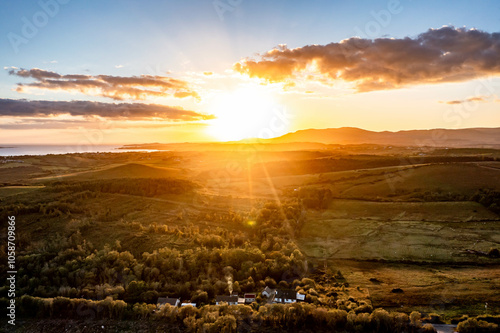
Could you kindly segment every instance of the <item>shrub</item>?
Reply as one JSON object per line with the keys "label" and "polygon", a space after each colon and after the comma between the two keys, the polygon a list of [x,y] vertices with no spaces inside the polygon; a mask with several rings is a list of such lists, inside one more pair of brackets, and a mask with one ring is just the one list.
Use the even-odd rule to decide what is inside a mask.
{"label": "shrub", "polygon": [[425,333],[435,333],[437,332],[435,328],[434,328],[432,324],[426,323],[428,324],[425,324],[422,328],[422,332]]}
{"label": "shrub", "polygon": [[500,257],[500,253],[499,249],[495,248],[491,248],[488,252],[488,256],[492,258],[498,258]]}
{"label": "shrub", "polygon": [[410,315],[410,322],[412,326],[417,327],[421,327],[422,324],[421,319],[421,315],[419,312],[415,311],[412,311]]}
{"label": "shrub", "polygon": [[498,325],[493,323],[489,323],[485,321],[481,320],[478,320],[474,318],[472,318],[458,324],[457,329],[458,333],[489,333],[498,332]]}
{"label": "shrub", "polygon": [[430,313],[426,319],[425,317],[425,321],[431,323],[435,324],[439,324],[443,323],[440,318],[440,315],[435,313]]}

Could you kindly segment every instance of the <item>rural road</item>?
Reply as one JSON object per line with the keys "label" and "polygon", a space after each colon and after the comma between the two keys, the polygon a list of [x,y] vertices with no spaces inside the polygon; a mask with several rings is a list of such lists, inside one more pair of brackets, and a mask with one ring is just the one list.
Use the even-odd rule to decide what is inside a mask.
{"label": "rural road", "polygon": [[455,332],[456,325],[438,324],[433,324],[434,328],[436,329],[438,333],[451,333]]}

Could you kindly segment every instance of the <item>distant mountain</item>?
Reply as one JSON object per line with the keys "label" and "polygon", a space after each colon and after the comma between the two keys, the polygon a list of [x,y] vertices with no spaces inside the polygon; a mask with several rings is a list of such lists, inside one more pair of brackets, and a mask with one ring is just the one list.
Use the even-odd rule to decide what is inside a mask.
{"label": "distant mountain", "polygon": [[344,127],[340,128],[320,129],[310,129],[289,133],[279,137],[265,140],[261,140],[261,143],[281,144],[286,143],[303,142],[312,142],[326,144],[339,144],[343,145],[352,144],[371,144],[401,146],[419,146],[442,147],[477,147],[500,148],[500,128],[485,128],[451,129],[413,130],[393,132],[388,131],[378,132],[349,127]]}

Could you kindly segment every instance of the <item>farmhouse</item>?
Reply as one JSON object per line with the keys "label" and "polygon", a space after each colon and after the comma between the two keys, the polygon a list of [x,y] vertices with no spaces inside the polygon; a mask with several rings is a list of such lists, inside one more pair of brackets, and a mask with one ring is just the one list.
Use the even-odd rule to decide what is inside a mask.
{"label": "farmhouse", "polygon": [[224,302],[228,304],[229,305],[237,305],[238,303],[238,296],[233,296],[217,295],[216,298],[216,305],[219,305]]}
{"label": "farmhouse", "polygon": [[249,304],[255,301],[256,299],[256,294],[254,293],[245,293],[244,296],[244,302],[245,304]]}
{"label": "farmhouse", "polygon": [[263,290],[261,294],[266,297],[269,298],[270,296],[274,296],[276,293],[276,289],[272,289],[267,286],[266,286],[264,290]]}
{"label": "farmhouse", "polygon": [[297,300],[297,293],[293,290],[277,290],[276,295],[274,301],[276,303],[295,303]]}
{"label": "farmhouse", "polygon": [[157,301],[157,307],[163,306],[167,304],[171,305],[172,306],[178,306],[180,303],[180,298],[179,298],[160,297],[159,297]]}

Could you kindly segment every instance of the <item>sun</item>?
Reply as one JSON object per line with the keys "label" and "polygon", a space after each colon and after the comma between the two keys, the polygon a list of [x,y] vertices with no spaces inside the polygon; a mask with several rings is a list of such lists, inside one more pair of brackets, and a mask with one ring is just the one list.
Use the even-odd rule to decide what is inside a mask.
{"label": "sun", "polygon": [[210,113],[215,115],[216,118],[208,122],[207,133],[219,141],[232,141],[250,138],[269,138],[279,136],[286,133],[288,126],[279,116],[280,106],[276,102],[271,93],[260,87],[251,88],[245,87],[219,95],[215,98],[210,108]]}

